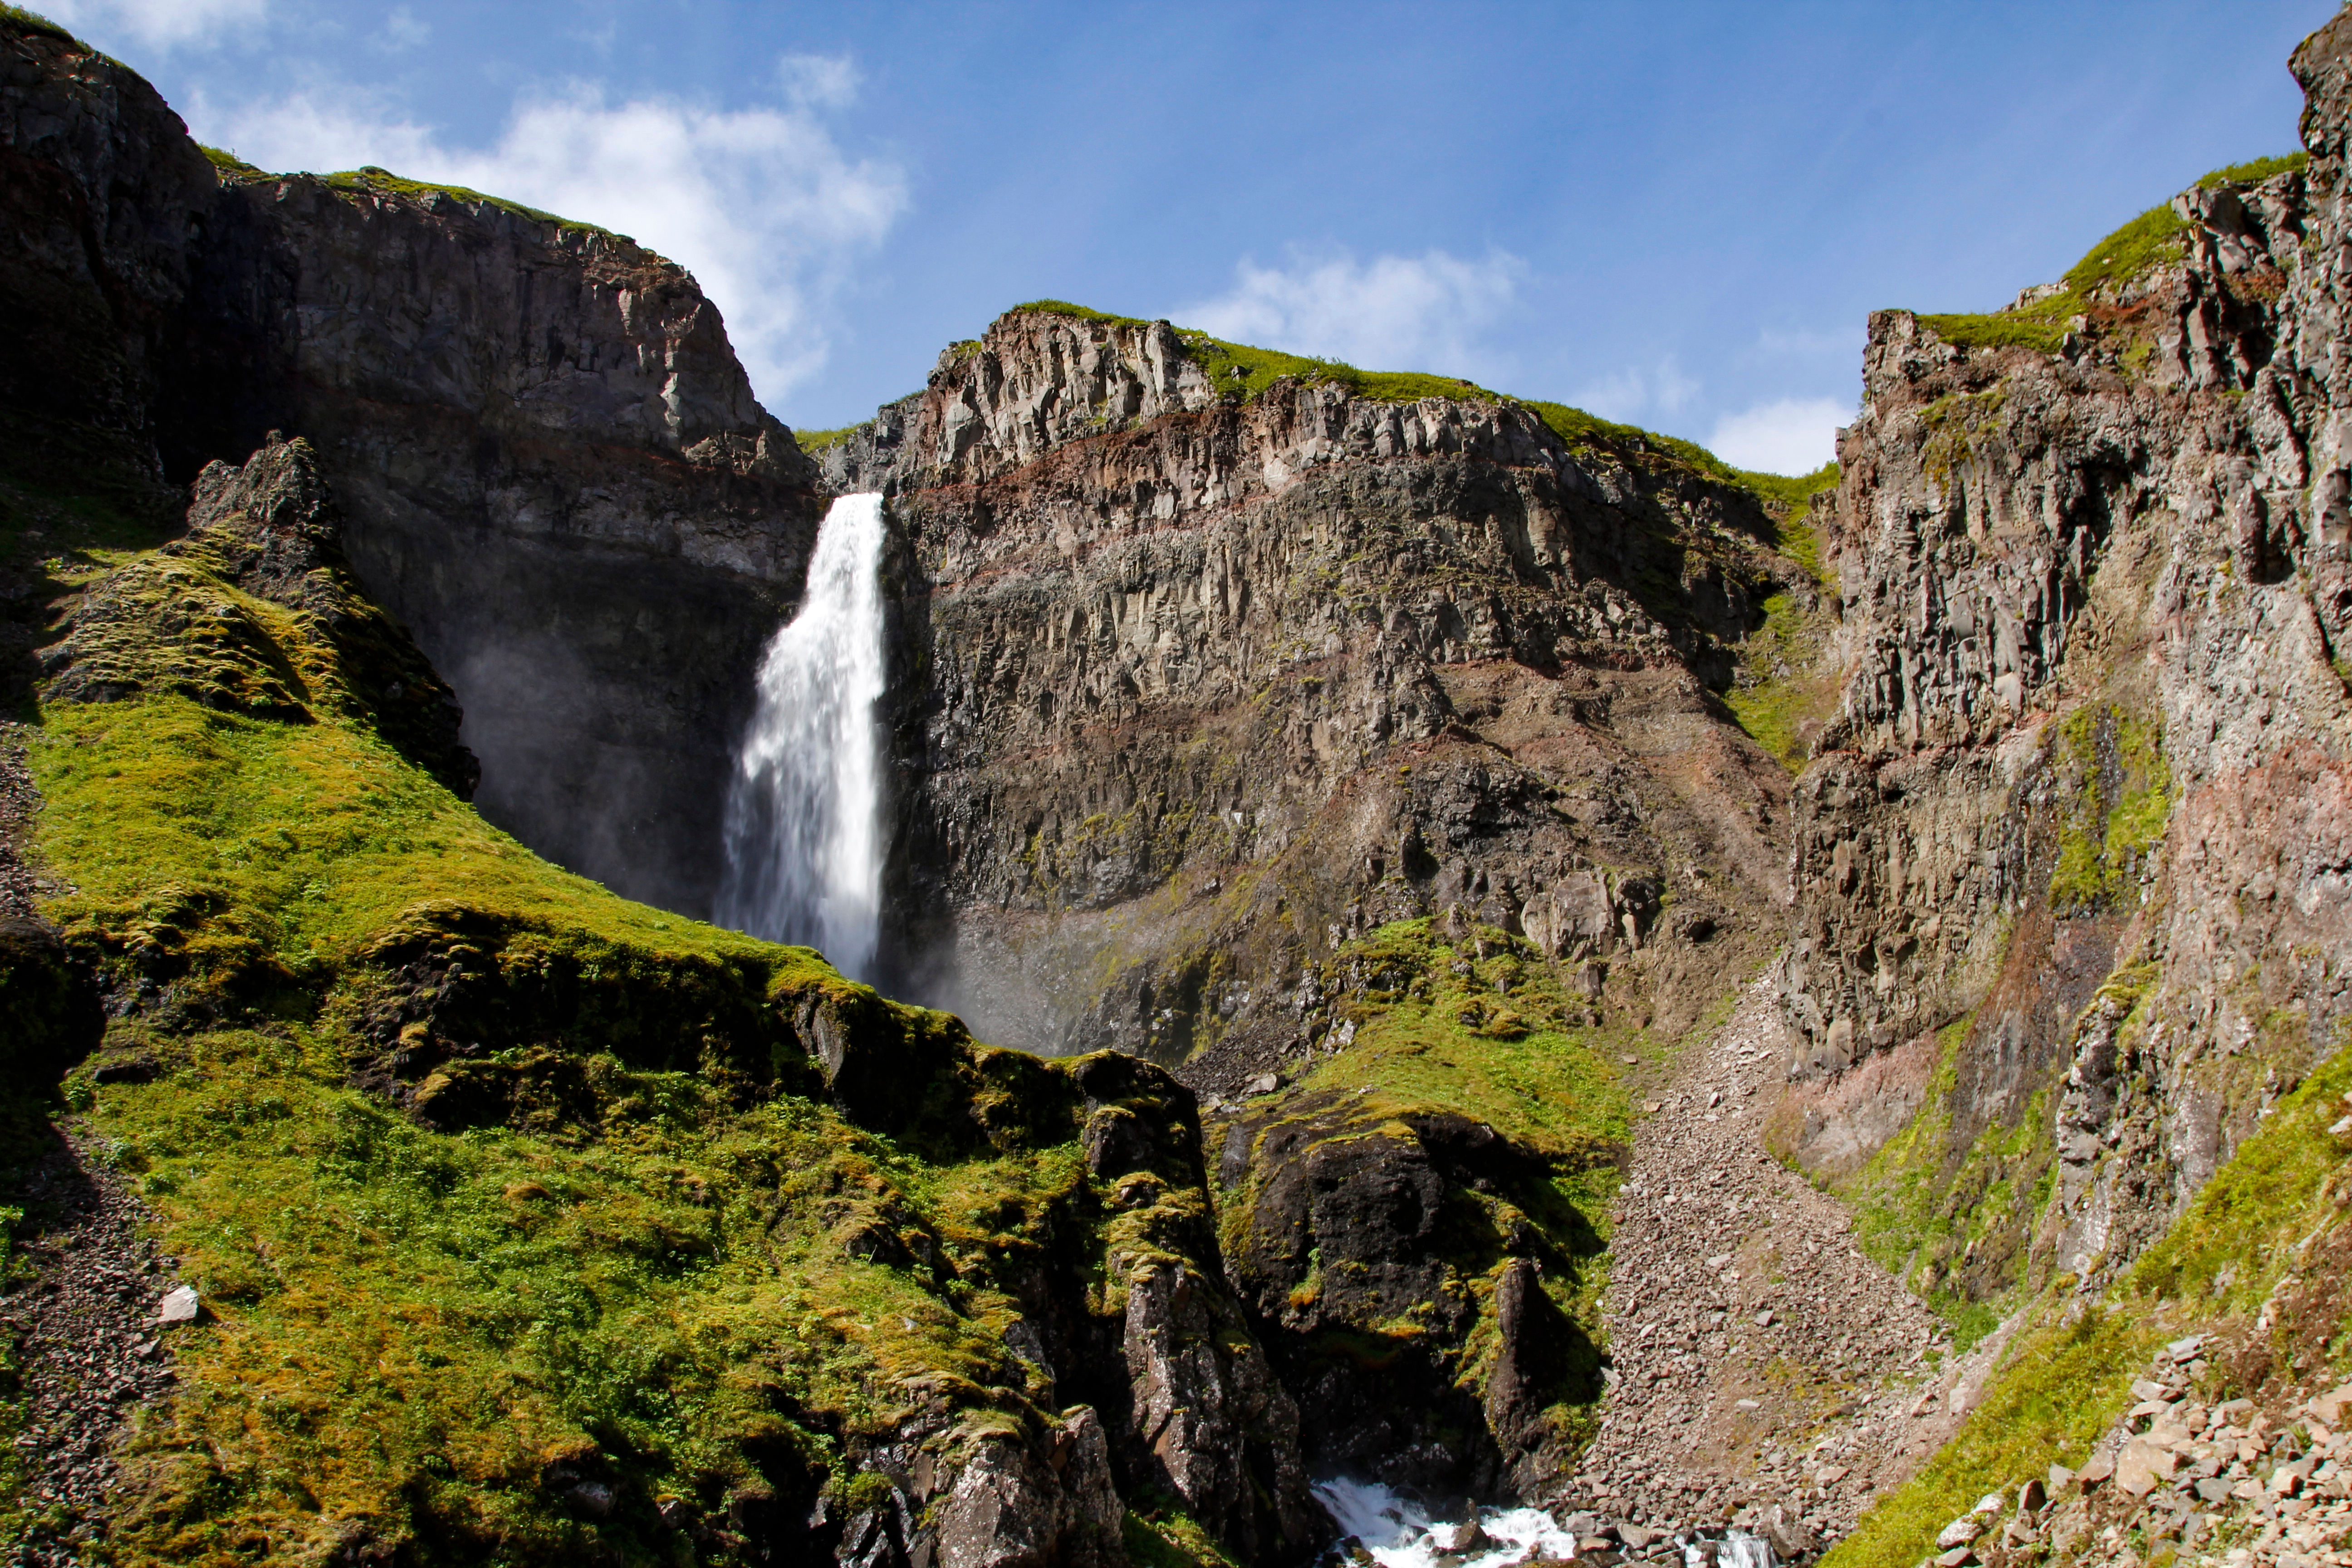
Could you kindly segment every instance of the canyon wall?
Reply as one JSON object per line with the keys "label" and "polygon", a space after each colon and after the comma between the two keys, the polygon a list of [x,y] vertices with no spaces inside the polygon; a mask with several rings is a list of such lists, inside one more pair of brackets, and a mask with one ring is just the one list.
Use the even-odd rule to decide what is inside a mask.
{"label": "canyon wall", "polygon": [[1223,1036],[1255,1030],[1297,1049],[1321,1022],[1299,985],[1345,934],[1455,904],[1487,923],[1597,954],[1638,943],[1671,887],[1684,919],[1756,928],[1786,878],[1772,826],[1786,779],[1731,723],[1710,692],[1791,563],[1770,549],[1776,525],[1751,494],[1676,462],[1570,447],[1525,405],[1481,400],[1374,401],[1337,382],[1286,381],[1249,400],[1217,395],[1187,341],[1167,325],[1021,310],[943,355],[929,388],[824,455],[833,483],[893,490],[900,625],[892,728],[906,791],[895,805],[895,909],[910,982],[961,1007],[985,1036],[1049,1051],[1114,1046],[1174,1063]]}
{"label": "canyon wall", "polygon": [[[1918,1176],[1930,1197],[1905,1217],[1916,1286],[1979,1300],[2060,1275],[2101,1284],[2162,1232],[2278,1098],[2345,1041],[2352,994],[2352,578],[2347,575],[2347,386],[2339,343],[2349,231],[2342,205],[2349,27],[2339,18],[2298,51],[2309,165],[2210,180],[2097,249],[2069,277],[1988,318],[1872,317],[1862,414],[1842,438],[1843,484],[1822,523],[1840,614],[1827,647],[1843,684],[1795,795],[1795,913],[1780,981],[1795,1045],[1780,1138],[1811,1170],[1879,1196]],[[1916,1110],[1933,1134],[1879,1159]]]}
{"label": "canyon wall", "polygon": [[[1170,326],[1047,305],[1015,310],[942,355],[927,386],[823,454],[832,484],[889,491],[894,604],[892,932],[906,988],[964,1015],[982,1037],[1055,1053],[1111,1047],[1170,1064],[1205,1096],[1228,1279],[1253,1310],[1286,1383],[1329,1417],[1304,1429],[1308,1463],[1484,1495],[1545,1482],[1575,1442],[1557,1411],[1589,1408],[1601,1390],[1586,1298],[1618,1096],[1601,1057],[1686,1029],[1769,955],[1783,918],[1788,774],[1733,723],[1720,699],[1768,596],[1810,585],[1764,502],[1727,475],[1622,429],[1572,442],[1537,408],[1446,383],[1373,391],[1313,369],[1253,383],[1228,346]],[[1529,1038],[1527,1089],[1486,1096],[1407,1083],[1379,1064],[1437,1050],[1472,1074]]]}
{"label": "canyon wall", "polygon": [[418,185],[371,170],[345,176],[277,175],[207,158],[147,83],[102,58],[35,28],[7,31],[0,128],[9,177],[5,280],[17,298],[38,302],[0,363],[21,468],[68,473],[98,447],[147,509],[211,459],[239,461],[273,428],[309,438],[347,512],[346,550],[371,594],[408,625],[467,709],[466,742],[482,760],[481,809],[541,853],[625,892],[691,913],[707,910],[718,873],[717,815],[760,647],[798,596],[819,508],[815,473],[785,428],[759,408],[715,308],[685,271],[624,237],[471,194]]}

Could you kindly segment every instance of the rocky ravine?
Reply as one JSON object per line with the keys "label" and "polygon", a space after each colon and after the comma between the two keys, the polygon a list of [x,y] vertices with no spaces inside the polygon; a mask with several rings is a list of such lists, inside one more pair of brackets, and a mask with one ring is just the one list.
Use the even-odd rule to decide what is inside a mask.
{"label": "rocky ravine", "polygon": [[2000,1342],[1965,1359],[1953,1356],[1948,1330],[1899,1281],[1857,1249],[1844,1207],[1768,1155],[1759,1132],[1782,1083],[1786,1047],[1771,984],[1757,982],[1713,1037],[1693,1043],[1647,1102],[1619,1204],[1608,1300],[1613,1391],[1594,1442],[1559,1500],[1668,1532],[1726,1521],[1770,1532],[1781,1555],[1795,1555],[1843,1536],[1871,1500],[1898,1485],[1956,1426]]}

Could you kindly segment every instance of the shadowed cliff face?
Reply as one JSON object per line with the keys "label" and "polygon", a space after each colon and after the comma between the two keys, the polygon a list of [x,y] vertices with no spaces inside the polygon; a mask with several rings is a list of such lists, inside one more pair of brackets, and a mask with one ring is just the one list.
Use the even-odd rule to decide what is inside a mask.
{"label": "shadowed cliff face", "polygon": [[[1888,310],[1872,318],[1863,414],[1840,447],[1844,476],[1825,549],[1843,595],[1831,656],[1844,668],[1841,706],[1797,791],[1795,927],[1782,977],[1799,1088],[1783,1121],[1790,1150],[1822,1174],[1853,1174],[1885,1142],[1939,1058],[1946,1130],[1925,1155],[1937,1205],[1968,1241],[1929,1246],[1917,1283],[1979,1297],[2063,1272],[2102,1282],[2162,1232],[2278,1097],[2342,1044],[2352,1008],[2352,661],[2345,379],[2336,357],[2347,251],[2342,136],[2352,101],[2341,19],[2300,50],[2309,169],[2185,192],[2169,250],[2084,295],[2058,350],[1976,345],[1983,331]],[[2021,1140],[2006,1168],[1980,1156],[1988,1136]]]}
{"label": "shadowed cliff face", "polygon": [[217,458],[238,461],[273,427],[309,438],[346,510],[345,549],[367,589],[409,627],[466,706],[465,742],[482,759],[481,809],[541,853],[619,889],[689,913],[707,910],[717,876],[717,815],[760,647],[797,597],[816,520],[815,474],[783,427],[759,409],[714,308],[683,270],[624,238],[509,206],[377,177],[270,176],[215,169],[146,83],[90,54],[39,33],[11,31],[0,118],[10,170],[6,283],[43,306],[0,364],[0,396],[23,415],[15,443],[20,468],[68,468],[93,446],[152,492]]}

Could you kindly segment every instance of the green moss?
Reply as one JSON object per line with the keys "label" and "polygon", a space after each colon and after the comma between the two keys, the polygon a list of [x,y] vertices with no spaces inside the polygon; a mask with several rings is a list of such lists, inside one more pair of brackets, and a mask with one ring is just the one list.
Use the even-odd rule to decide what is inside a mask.
{"label": "green moss", "polygon": [[0,21],[22,31],[53,37],[79,47],[86,47],[66,28],[35,11],[12,4],[0,4]]}
{"label": "green moss", "polygon": [[2055,865],[2050,886],[2051,907],[2061,914],[2086,912],[2116,905],[2134,892],[2143,868],[2162,843],[2171,801],[2170,770],[2160,750],[2161,726],[2110,705],[2092,705],[2075,710],[2061,726],[2044,757],[2061,793],[2061,813]]}
{"label": "green moss", "polygon": [[[1741,675],[1723,699],[1743,730],[1793,773],[1801,771],[1811,757],[1811,736],[1835,708],[1838,694],[1833,673],[1818,668],[1820,652],[1835,620],[1824,605],[1807,609],[1795,594],[1782,590],[1765,599],[1765,625],[1743,645]],[[1811,555],[1814,542],[1810,530],[1801,530],[1802,548]]]}
{"label": "green moss", "polygon": [[[1836,489],[1843,473],[1837,462],[1832,459],[1811,473],[1800,476],[1784,476],[1733,469],[1743,485],[1792,514],[1801,514],[1816,493]],[[1802,556],[1784,540],[1783,550],[1805,562],[1809,570],[1818,575],[1817,550],[1810,546]],[[1811,530],[1804,530],[1808,541],[1811,539]]]}
{"label": "green moss", "polygon": [[356,170],[339,172],[320,176],[326,184],[339,190],[421,200],[436,195],[447,196],[468,205],[487,205],[532,220],[635,243],[599,226],[583,223],[465,187],[406,179],[377,166],[364,166]]}
{"label": "green moss", "polygon": [[2304,1241],[2334,1219],[2350,1146],[2328,1131],[2352,1083],[2352,1054],[2339,1050],[2277,1107],[2191,1203],[2187,1213],[2103,1300],[2075,1312],[2063,1292],[2049,1297],[1958,1432],[1910,1482],[1887,1497],[1824,1560],[1825,1568],[1906,1568],[1929,1553],[1936,1532],[1983,1494],[2042,1472],[2053,1461],[2079,1466],[2092,1445],[2132,1403],[2129,1382],[2142,1372],[2158,1344],[2190,1324],[2250,1312],[2277,1287]]}
{"label": "green moss", "polygon": [[795,442],[804,453],[814,456],[843,443],[863,426],[849,426],[818,430],[799,429],[794,432]]}
{"label": "green moss", "polygon": [[[1962,347],[2021,348],[2045,353],[2058,352],[2072,320],[2111,300],[2122,287],[2184,258],[2187,225],[2168,202],[2139,215],[2101,240],[2063,275],[2060,291],[2020,308],[1991,312],[1920,315],[1921,323],[1948,342]],[[2209,173],[2195,183],[2208,189],[2225,184],[2245,185],[2304,164],[2305,153],[2254,160]]]}
{"label": "green moss", "polygon": [[1938,1033],[1938,1057],[1912,1119],[1853,1176],[1834,1184],[1854,1211],[1856,1241],[1867,1254],[1898,1277],[1948,1323],[1963,1351],[1995,1327],[2026,1286],[2027,1243],[2044,1200],[2056,1151],[2046,1090],[2034,1092],[2011,1120],[1955,1134],[1953,1106],[1959,1060],[1976,1024],[1972,1017],[1955,1021]]}
{"label": "green moss", "polygon": [[2278,174],[2304,169],[2308,164],[2308,153],[2299,151],[2289,154],[2267,156],[2228,166],[2205,174],[2197,183],[2200,187],[2210,189],[2221,184],[2253,185]]}
{"label": "green moss", "polygon": [[1148,1512],[1129,1511],[1124,1521],[1123,1536],[1128,1556],[1136,1568],[1238,1568],[1235,1561],[1222,1551],[1204,1529],[1171,1503],[1150,1507]]}
{"label": "green moss", "polygon": [[239,178],[267,178],[266,172],[240,158],[232,152],[200,144],[200,149],[214,166],[225,175]]}

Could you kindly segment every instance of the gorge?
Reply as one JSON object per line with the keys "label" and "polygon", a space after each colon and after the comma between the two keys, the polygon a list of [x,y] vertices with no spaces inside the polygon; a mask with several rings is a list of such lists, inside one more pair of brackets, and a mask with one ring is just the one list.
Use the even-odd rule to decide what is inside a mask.
{"label": "gorge", "polygon": [[[2300,47],[2304,153],[2213,173],[1992,314],[1874,313],[1838,464],[1804,480],[1739,472],[1690,444],[1438,375],[1372,373],[1049,300],[1009,309],[863,426],[798,437],[765,413],[694,279],[624,236],[381,170],[275,175],[197,146],[147,82],[46,22],[1,11],[0,421],[0,953],[12,1221],[0,1530],[25,1561],[1277,1565],[1391,1547],[1429,1559],[1888,1568],[2332,1561],[2352,1520],[2352,1452],[2338,1469],[2352,1140],[2352,388],[2344,368],[2352,18]],[[1415,1510],[1402,1543],[1367,1540],[1388,1499]]]}

